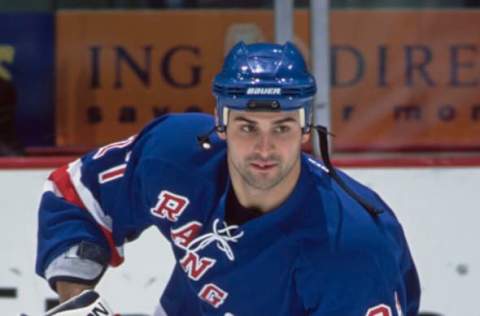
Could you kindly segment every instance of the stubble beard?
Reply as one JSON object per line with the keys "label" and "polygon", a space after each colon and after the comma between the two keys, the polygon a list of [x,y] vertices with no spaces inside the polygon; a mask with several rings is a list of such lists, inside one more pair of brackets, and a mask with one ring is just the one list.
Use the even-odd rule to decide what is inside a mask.
{"label": "stubble beard", "polygon": [[239,165],[232,161],[232,164],[236,171],[247,185],[257,190],[266,191],[270,190],[274,188],[282,182],[292,171],[299,158],[298,156],[290,165],[285,165],[279,157],[273,156],[268,158],[268,163],[276,163],[276,173],[271,176],[252,172],[251,169],[250,163],[255,160],[259,160],[258,157],[252,156],[254,157],[248,157],[244,162]]}

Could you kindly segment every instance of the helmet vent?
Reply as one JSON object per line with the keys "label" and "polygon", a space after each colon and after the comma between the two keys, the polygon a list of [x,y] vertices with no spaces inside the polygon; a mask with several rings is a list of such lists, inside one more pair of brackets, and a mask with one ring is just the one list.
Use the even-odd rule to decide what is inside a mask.
{"label": "helmet vent", "polygon": [[222,95],[235,96],[241,96],[245,95],[246,91],[246,88],[240,87],[227,87],[216,84],[214,84],[213,89],[214,93]]}
{"label": "helmet vent", "polygon": [[282,91],[282,95],[287,96],[291,96],[293,97],[301,95],[302,91],[302,89],[300,88],[283,88]]}

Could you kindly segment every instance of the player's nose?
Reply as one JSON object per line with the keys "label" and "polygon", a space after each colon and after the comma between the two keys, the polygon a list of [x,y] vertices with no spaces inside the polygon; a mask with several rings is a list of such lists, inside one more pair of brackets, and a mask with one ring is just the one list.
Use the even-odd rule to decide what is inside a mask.
{"label": "player's nose", "polygon": [[255,151],[263,157],[267,157],[275,147],[273,141],[272,137],[267,133],[262,133],[260,134],[259,134],[256,140],[255,147]]}

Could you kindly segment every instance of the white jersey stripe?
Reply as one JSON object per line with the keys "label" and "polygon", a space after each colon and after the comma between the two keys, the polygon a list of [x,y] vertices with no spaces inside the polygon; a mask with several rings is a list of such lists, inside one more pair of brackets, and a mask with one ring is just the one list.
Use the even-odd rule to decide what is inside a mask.
{"label": "white jersey stripe", "polygon": [[81,171],[82,163],[80,159],[78,159],[70,163],[67,170],[70,176],[73,185],[76,191],[82,202],[86,208],[93,217],[98,224],[105,228],[110,232],[112,231],[112,224],[111,219],[106,215],[98,202],[90,191],[81,181]]}
{"label": "white jersey stripe", "polygon": [[54,182],[48,179],[49,180],[46,180],[43,186],[43,193],[50,192],[54,193],[56,197],[63,198],[63,196]]}
{"label": "white jersey stripe", "polygon": [[[98,224],[111,234],[112,232],[112,220],[109,216],[105,214],[102,208],[98,202],[90,191],[81,181],[81,172],[82,162],[79,158],[69,164],[68,168],[68,172],[72,183],[79,197],[84,205],[86,209],[92,216]],[[123,258],[123,247],[117,245],[116,249],[119,255]]]}

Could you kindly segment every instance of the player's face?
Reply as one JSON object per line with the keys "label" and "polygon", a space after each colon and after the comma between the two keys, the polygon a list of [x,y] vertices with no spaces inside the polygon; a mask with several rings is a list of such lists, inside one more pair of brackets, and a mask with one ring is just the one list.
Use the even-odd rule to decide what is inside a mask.
{"label": "player's face", "polygon": [[231,176],[240,178],[245,185],[258,190],[268,190],[286,183],[296,181],[300,168],[300,157],[301,145],[308,140],[308,135],[302,134],[298,112],[248,112],[231,110],[229,117],[227,130],[224,136],[228,145],[228,160]]}

